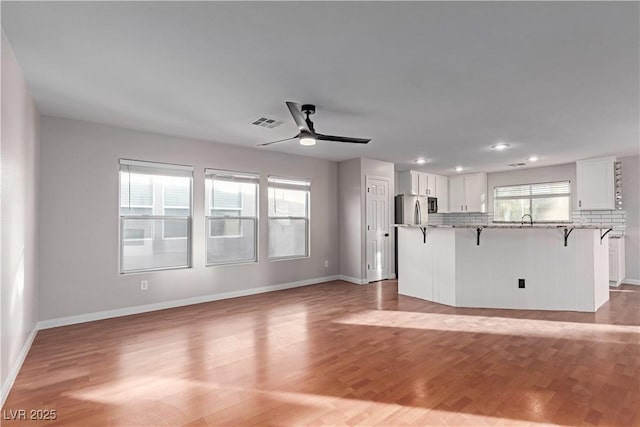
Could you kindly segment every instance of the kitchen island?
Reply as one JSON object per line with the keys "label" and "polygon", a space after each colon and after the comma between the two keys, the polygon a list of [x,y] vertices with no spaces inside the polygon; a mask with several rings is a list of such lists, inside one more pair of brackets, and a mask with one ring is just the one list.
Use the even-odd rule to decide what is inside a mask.
{"label": "kitchen island", "polygon": [[457,307],[525,309],[594,312],[609,299],[608,254],[608,238],[601,238],[608,229],[599,226],[566,224],[562,225],[532,225],[518,226],[506,225],[420,226],[398,225],[398,293]]}

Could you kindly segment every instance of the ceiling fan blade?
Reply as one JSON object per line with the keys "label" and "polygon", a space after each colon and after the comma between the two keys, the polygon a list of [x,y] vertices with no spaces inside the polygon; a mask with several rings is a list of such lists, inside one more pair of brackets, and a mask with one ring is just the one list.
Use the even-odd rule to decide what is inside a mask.
{"label": "ceiling fan blade", "polygon": [[317,140],[332,141],[337,142],[350,143],[363,144],[367,144],[371,139],[356,138],[337,136],[317,134],[315,136]]}
{"label": "ceiling fan blade", "polygon": [[259,144],[256,146],[266,146],[274,144],[279,143],[285,142],[297,139],[299,136],[300,135],[295,135],[297,136],[285,139],[275,141]]}
{"label": "ceiling fan blade", "polygon": [[286,104],[296,124],[300,131],[311,132],[308,126],[303,114],[301,110],[301,106],[294,102],[287,101]]}

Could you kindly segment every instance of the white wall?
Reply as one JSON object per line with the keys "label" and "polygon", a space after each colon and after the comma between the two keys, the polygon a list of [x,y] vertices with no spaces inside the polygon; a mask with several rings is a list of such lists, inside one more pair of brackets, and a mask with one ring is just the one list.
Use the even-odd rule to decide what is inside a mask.
{"label": "white wall", "polygon": [[640,168],[640,156],[632,156],[617,158],[622,161],[623,185],[622,189],[623,203],[623,209],[626,213],[625,249],[626,255],[625,259],[626,279],[631,279],[637,282],[640,281],[640,176],[639,172]]}
{"label": "white wall", "polygon": [[541,183],[568,180],[571,182],[572,199],[572,211],[577,209],[576,188],[576,163],[569,163],[558,165],[550,166],[491,173],[487,174],[488,206],[488,212],[493,212],[494,208],[494,188],[498,186],[534,183]]}
{"label": "white wall", "polygon": [[0,379],[2,387],[1,405],[6,397],[32,339],[37,321],[38,262],[37,257],[38,238],[37,221],[38,199],[39,125],[39,114],[28,89],[21,71],[5,36],[2,31],[1,52],[1,116],[0,155],[1,159],[0,190],[1,197],[0,214],[0,233],[1,237],[0,262],[1,289],[0,296],[0,318],[1,328],[0,351]]}
{"label": "white wall", "polygon": [[[316,159],[200,141],[184,139],[65,119],[42,117],[41,238],[41,277],[39,316],[43,320],[243,290],[337,275],[339,261],[338,228],[337,163]],[[118,275],[118,158],[194,165],[193,268],[126,275]],[[204,212],[204,168],[226,169],[261,173],[259,247],[259,264],[205,267]],[[309,258],[281,261],[267,261],[267,174],[311,178],[311,245]],[[141,278],[149,280],[149,291],[139,291]],[[325,260],[329,260],[329,267],[325,268]]]}

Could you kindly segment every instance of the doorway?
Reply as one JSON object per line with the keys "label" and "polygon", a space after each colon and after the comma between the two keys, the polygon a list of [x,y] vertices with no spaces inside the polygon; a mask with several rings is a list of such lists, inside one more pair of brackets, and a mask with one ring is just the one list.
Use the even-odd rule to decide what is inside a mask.
{"label": "doorway", "polygon": [[366,230],[366,277],[368,282],[383,280],[389,278],[390,219],[389,220],[390,208],[389,178],[368,176],[366,178],[366,192],[365,196],[366,206],[366,222],[365,226]]}

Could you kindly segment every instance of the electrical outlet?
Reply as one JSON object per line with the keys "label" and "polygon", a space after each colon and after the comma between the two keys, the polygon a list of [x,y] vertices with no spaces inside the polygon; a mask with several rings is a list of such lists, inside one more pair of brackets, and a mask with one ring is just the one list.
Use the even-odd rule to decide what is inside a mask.
{"label": "electrical outlet", "polygon": [[525,288],[525,279],[518,279],[518,288],[523,289]]}
{"label": "electrical outlet", "polygon": [[141,280],[140,285],[140,290],[146,291],[147,289],[148,291],[148,280]]}
{"label": "electrical outlet", "polygon": [[328,268],[329,266],[329,261],[327,260],[325,260],[325,268]]}

